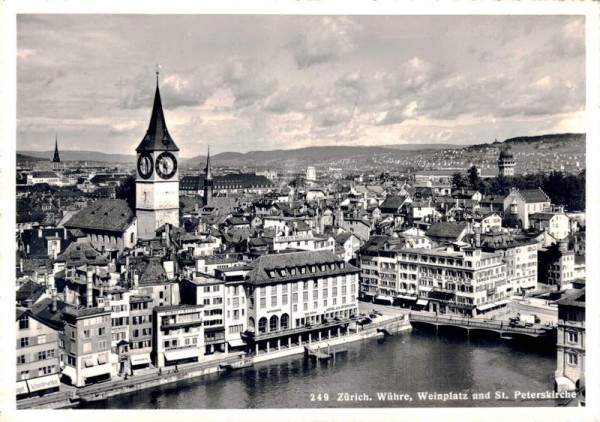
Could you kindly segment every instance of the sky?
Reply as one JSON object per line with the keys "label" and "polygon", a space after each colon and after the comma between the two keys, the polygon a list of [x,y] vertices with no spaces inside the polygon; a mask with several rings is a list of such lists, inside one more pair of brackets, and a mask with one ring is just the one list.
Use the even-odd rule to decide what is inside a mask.
{"label": "sky", "polygon": [[208,145],[213,152],[285,149],[329,145],[372,145],[430,143],[469,144],[491,142],[516,136],[585,131],[585,19],[581,16],[315,16],[191,15],[31,15],[17,15],[17,150],[52,150],[57,135],[60,149],[132,154],[147,130],[156,82],[156,67],[160,66],[159,80],[167,126],[183,158],[204,154]]}

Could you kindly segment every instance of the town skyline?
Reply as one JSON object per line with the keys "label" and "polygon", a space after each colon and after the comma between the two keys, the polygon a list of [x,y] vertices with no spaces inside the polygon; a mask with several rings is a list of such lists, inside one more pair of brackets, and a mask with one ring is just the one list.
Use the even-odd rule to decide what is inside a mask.
{"label": "town skyline", "polygon": [[[396,144],[482,144],[513,137],[566,132],[585,132],[585,56],[584,17],[574,16],[206,16],[76,15],[18,15],[17,20],[17,150],[50,151],[57,133],[61,150],[81,150],[126,153],[143,137],[155,84],[156,62],[161,65],[159,78],[169,130],[186,159],[205,152],[208,143],[213,154],[229,151],[292,149],[314,146],[382,146]],[[64,30],[76,35],[65,39]],[[502,92],[501,101],[494,93]]]}

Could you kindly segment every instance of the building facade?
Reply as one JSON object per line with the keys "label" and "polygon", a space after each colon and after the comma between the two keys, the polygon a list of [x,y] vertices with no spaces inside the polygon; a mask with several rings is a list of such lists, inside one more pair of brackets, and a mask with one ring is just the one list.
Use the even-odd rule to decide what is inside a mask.
{"label": "building facade", "polygon": [[158,306],[153,309],[153,332],[154,354],[153,359],[156,367],[161,368],[168,366],[174,366],[179,364],[199,361],[204,353],[203,305],[175,305],[171,306]]}
{"label": "building facade", "polygon": [[16,316],[16,330],[17,334],[16,347],[17,364],[16,369],[17,391],[16,390],[17,399],[57,390],[60,384],[59,377],[60,370],[59,333],[40,319],[36,318],[28,309],[17,309]]}
{"label": "building facade", "polygon": [[585,288],[558,300],[557,358],[557,368],[555,374],[555,383],[557,391],[567,391],[578,390],[585,386],[585,343],[586,339],[585,326]]}

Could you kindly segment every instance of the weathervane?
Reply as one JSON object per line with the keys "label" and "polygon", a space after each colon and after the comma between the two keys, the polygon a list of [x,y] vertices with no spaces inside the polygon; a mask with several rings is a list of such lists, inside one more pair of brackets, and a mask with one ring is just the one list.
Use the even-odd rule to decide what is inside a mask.
{"label": "weathervane", "polygon": [[155,65],[157,82],[158,84],[158,79],[161,66],[159,63],[156,63]]}

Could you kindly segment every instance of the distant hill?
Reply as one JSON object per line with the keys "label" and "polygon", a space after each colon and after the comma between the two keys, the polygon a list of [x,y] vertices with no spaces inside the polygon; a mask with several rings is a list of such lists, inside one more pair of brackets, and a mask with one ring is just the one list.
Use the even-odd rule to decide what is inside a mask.
{"label": "distant hill", "polygon": [[[399,144],[380,146],[334,146],[310,147],[286,150],[252,151],[246,153],[226,152],[211,156],[214,165],[219,166],[243,167],[304,168],[309,165],[319,165],[348,169],[356,169],[362,166],[380,168],[403,166],[429,167],[446,166],[465,167],[463,161],[480,162],[482,157],[487,156],[491,166],[495,168],[499,149],[506,145],[511,146],[514,153],[549,153],[555,155],[575,153],[585,153],[585,134],[571,134],[570,133],[511,138],[504,141],[474,145],[436,144]],[[135,155],[109,154],[86,151],[60,151],[61,161],[97,161],[121,163],[135,163]],[[194,157],[180,160],[182,165],[202,170],[206,161],[206,155],[199,155]],[[54,152],[18,151],[20,155],[50,160]]]}
{"label": "distant hill", "polygon": [[[70,161],[93,161],[106,162],[125,163],[129,162],[134,163],[136,158],[133,154],[129,155],[123,154],[109,154],[91,151],[82,151],[60,150],[60,156],[61,162]],[[55,151],[18,151],[18,154],[34,157],[50,161]]]}
{"label": "distant hill", "polygon": [[17,162],[34,162],[45,161],[48,159],[41,158],[23,154],[17,153]]}
{"label": "distant hill", "polygon": [[[288,150],[252,151],[245,153],[233,153],[229,152],[215,155],[210,158],[222,165],[261,164],[266,164],[271,161],[299,161],[320,162],[335,159],[341,159],[353,157],[362,157],[377,154],[397,154],[400,149],[386,146],[370,146],[364,147],[342,146],[326,146],[322,147],[310,147]],[[207,157],[200,155],[184,161],[199,162],[204,162]]]}
{"label": "distant hill", "polygon": [[520,144],[527,143],[525,144],[538,143],[556,143],[581,142],[585,142],[586,138],[586,133],[565,133],[563,134],[555,134],[536,136],[527,136],[511,138],[504,141],[504,144]]}

